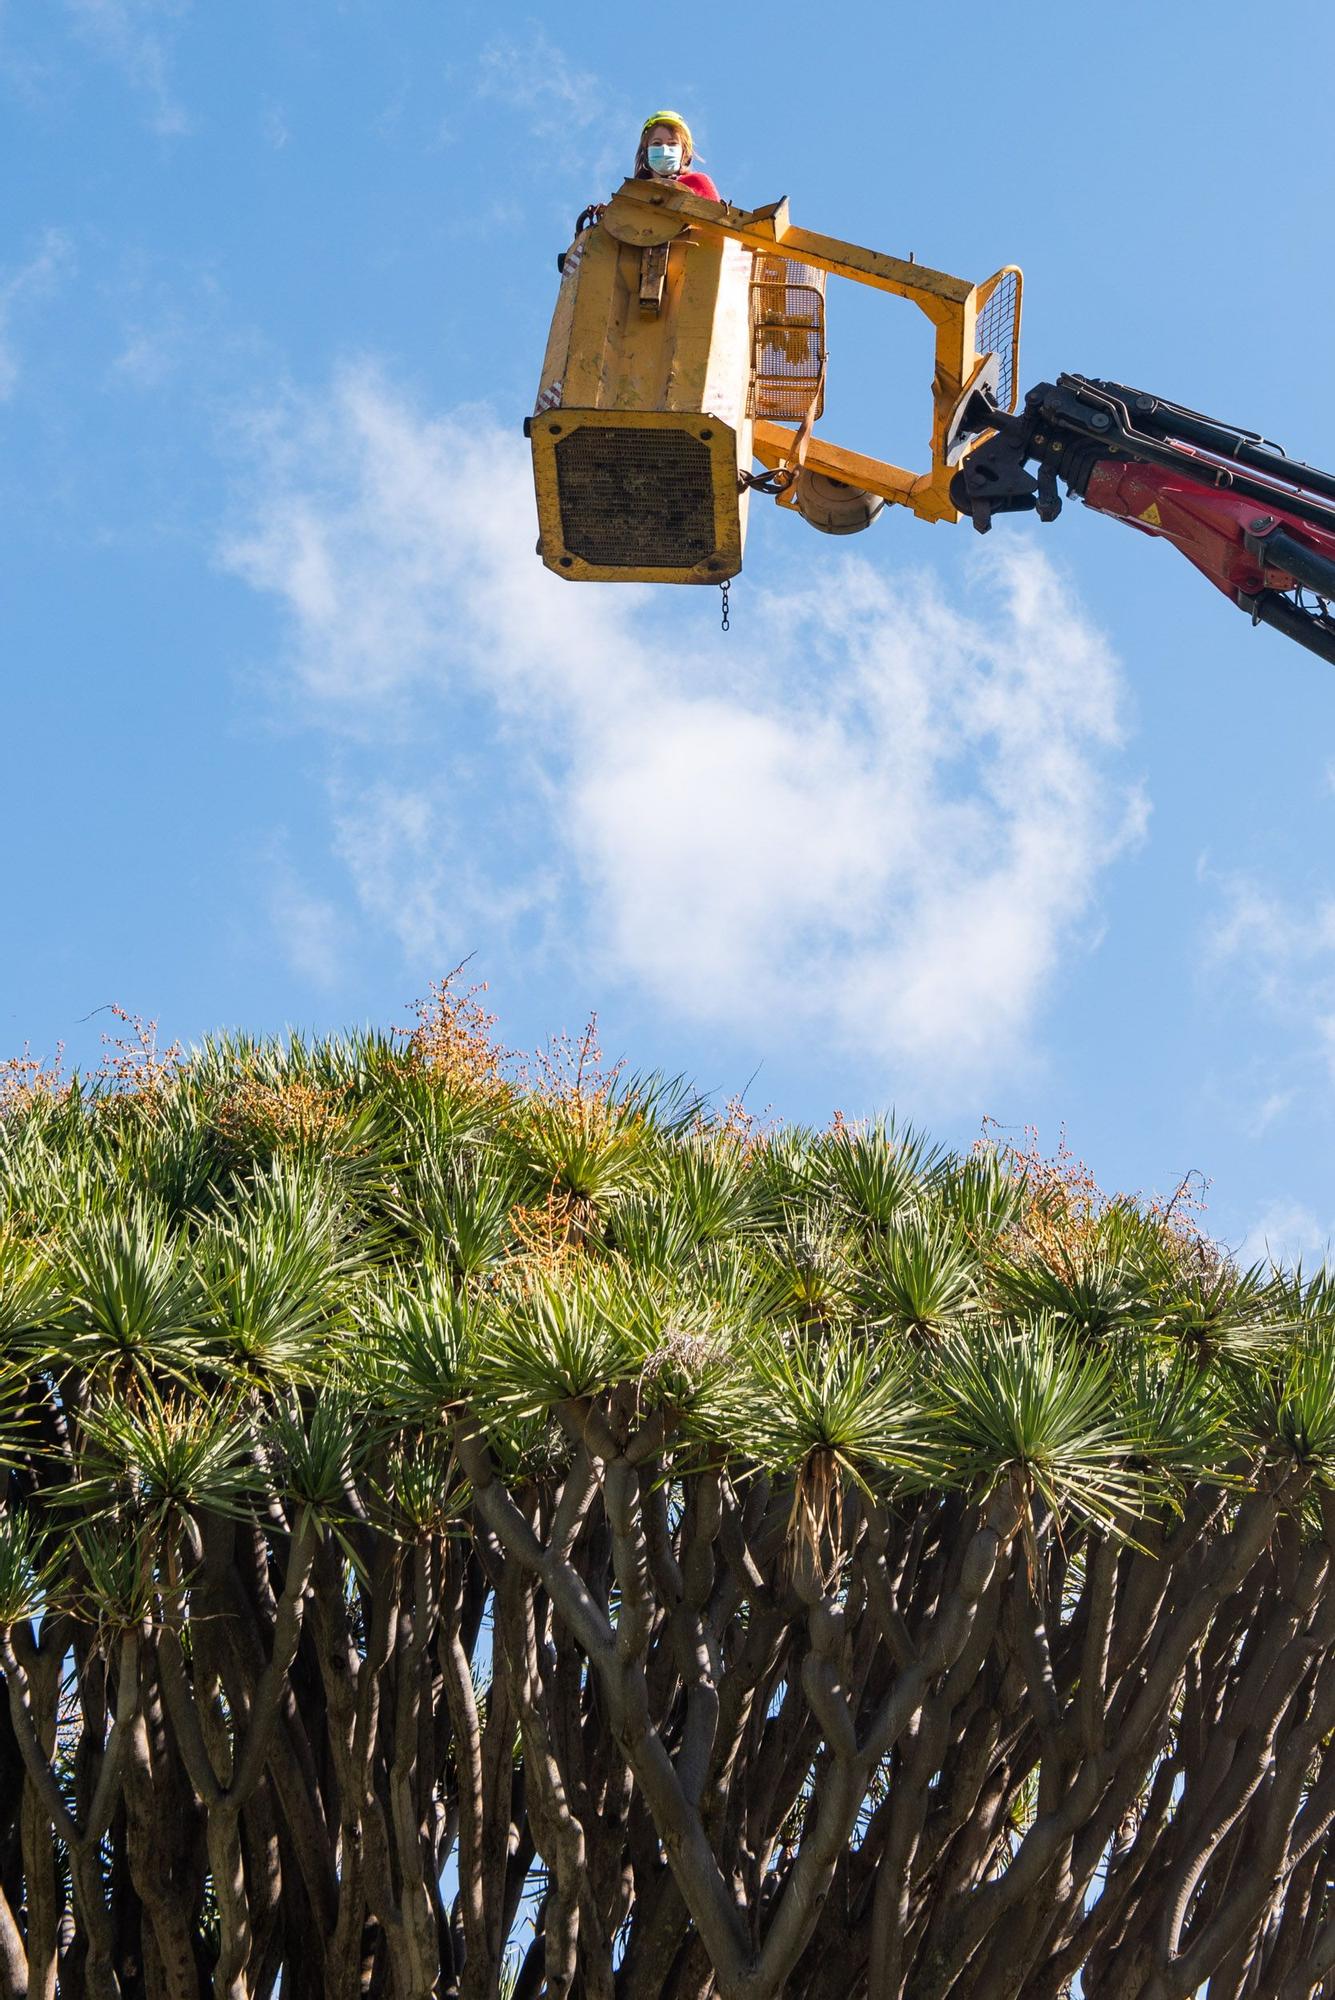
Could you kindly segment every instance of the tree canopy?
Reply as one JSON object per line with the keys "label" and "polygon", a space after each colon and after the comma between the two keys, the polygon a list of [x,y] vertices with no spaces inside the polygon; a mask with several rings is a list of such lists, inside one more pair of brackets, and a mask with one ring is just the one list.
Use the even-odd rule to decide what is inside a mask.
{"label": "tree canopy", "polygon": [[1163,2000],[1315,2000],[1335,1993],[1335,1593],[1335,1295],[1325,1275],[1240,1268],[1201,1233],[1188,1202],[1105,1198],[1075,1162],[989,1142],[956,1156],[892,1121],[797,1131],[708,1107],[679,1085],[603,1070],[590,1036],[523,1067],[504,1058],[475,999],[443,985],[407,1033],[212,1042],[184,1057],[131,1032],[92,1079],[10,1063],[0,1101],[0,2000],[558,1996],[603,2000]]}

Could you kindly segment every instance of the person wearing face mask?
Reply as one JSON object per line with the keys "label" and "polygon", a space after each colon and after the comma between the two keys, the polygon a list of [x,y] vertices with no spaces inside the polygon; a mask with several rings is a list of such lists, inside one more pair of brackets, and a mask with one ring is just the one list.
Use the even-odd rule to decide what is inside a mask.
{"label": "person wearing face mask", "polygon": [[705,199],[718,202],[721,198],[711,177],[701,171],[689,171],[693,155],[692,136],[686,121],[675,111],[661,110],[651,114],[643,126],[634,169],[634,178],[651,178],[668,181]]}

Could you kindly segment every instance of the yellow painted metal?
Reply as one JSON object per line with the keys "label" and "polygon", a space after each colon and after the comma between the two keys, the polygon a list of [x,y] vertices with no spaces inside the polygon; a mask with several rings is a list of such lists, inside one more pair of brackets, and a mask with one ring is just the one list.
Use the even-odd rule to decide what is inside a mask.
{"label": "yellow painted metal", "polygon": [[[753,454],[771,470],[789,464],[802,430],[746,417],[752,346],[746,318],[746,280],[753,257],[768,251],[910,301],[932,324],[934,347],[929,465],[916,473],[809,435],[804,442],[805,466],[878,495],[926,520],[957,520],[949,495],[948,428],[966,388],[982,374],[985,357],[977,350],[979,310],[1013,267],[1005,267],[981,287],[959,277],[793,225],[786,199],[751,211],[709,202],[668,183],[629,179],[568,256],[532,429],[545,562],[559,574],[664,581],[716,581],[740,568],[745,526],[745,492],[729,499],[721,469],[725,428],[738,475],[746,473]],[[545,414],[583,426],[599,411],[663,427],[680,418],[682,438],[694,438],[707,418],[716,516],[712,547],[690,563],[590,562],[586,549],[602,545],[596,532],[579,553],[565,527],[555,444],[541,428]],[[639,490],[616,456],[621,440],[610,439],[607,491],[630,495],[633,513]],[[1014,272],[1014,324],[1004,330],[1012,379],[1018,342],[1019,274]],[[701,544],[698,520],[690,536],[678,536],[678,551]],[[652,544],[652,525],[646,514],[640,555]],[[594,490],[568,478],[570,492]]]}
{"label": "yellow painted metal", "polygon": [[[1018,402],[1019,384],[1018,367],[1023,295],[1023,273],[1016,265],[1005,265],[977,287],[977,310],[981,337],[985,321],[989,324],[989,339],[995,337],[1000,369],[1000,408],[1013,413]],[[998,314],[996,304],[1003,300],[1006,308]],[[991,329],[992,320],[996,321],[995,334]]]}
{"label": "yellow painted metal", "polygon": [[[544,562],[559,576],[615,580],[721,582],[741,567],[747,498],[740,476],[753,463],[748,397],[750,367],[749,252],[719,232],[704,236],[678,217],[658,217],[617,196],[597,225],[580,236],[567,255],[531,430]],[[694,510],[686,521],[675,484],[683,470]],[[662,548],[656,548],[656,508],[663,510]]]}
{"label": "yellow painted metal", "polygon": [[[980,368],[976,339],[979,305],[1011,267],[1004,267],[983,288],[939,270],[793,225],[786,199],[752,210],[713,204],[676,187],[642,180],[625,182],[614,203],[623,231],[659,232],[678,220],[688,221],[694,234],[722,233],[756,251],[781,249],[784,254],[836,275],[888,292],[914,304],[934,326],[934,354],[930,469],[917,474],[812,438],[806,448],[806,464],[840,478],[835,462],[863,467],[866,488],[928,520],[958,520],[948,492],[954,469],[946,460],[946,439],[950,418],[965,388]],[[756,454],[767,465],[784,462],[777,427],[759,425],[756,434],[768,441]]]}
{"label": "yellow painted metal", "polygon": [[[532,417],[530,426],[542,556],[547,567],[569,580],[720,583],[737,574],[742,566],[746,494],[738,490],[738,434],[722,421],[673,412],[614,409],[572,411],[561,406]],[[599,492],[611,477],[621,487],[645,481],[649,533],[624,509],[601,505]],[[584,478],[572,477],[562,454],[577,453],[585,440]],[[658,554],[680,553],[677,562],[648,560],[655,547]],[[690,453],[686,474],[696,473],[694,483],[681,475],[683,455]]]}
{"label": "yellow painted metal", "polygon": [[[915,489],[923,490],[931,475],[920,475],[814,437],[808,441],[804,461],[807,469],[839,480],[843,483],[875,494],[887,501],[914,507]],[[754,426],[753,447],[759,463],[774,471],[787,462],[792,447],[793,431],[781,424],[759,419]],[[781,493],[780,501],[790,497]]]}
{"label": "yellow painted metal", "polygon": [[651,240],[678,221],[706,230],[715,229],[756,250],[781,248],[786,255],[915,301],[930,317],[973,300],[977,288],[970,282],[922,265],[792,225],[786,200],[747,212],[725,204],[714,204],[678,187],[649,180],[631,180],[624,183],[603,219],[605,225],[616,223],[629,240],[632,229],[654,232],[633,240]]}

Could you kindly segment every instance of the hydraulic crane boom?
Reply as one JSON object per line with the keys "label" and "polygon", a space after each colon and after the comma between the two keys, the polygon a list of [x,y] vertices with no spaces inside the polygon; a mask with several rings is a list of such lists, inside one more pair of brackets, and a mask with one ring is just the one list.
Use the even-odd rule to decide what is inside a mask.
{"label": "hydraulic crane boom", "polygon": [[[1265,437],[1123,385],[1067,373],[1038,385],[1015,409],[1022,275],[1008,264],[980,284],[793,225],[785,199],[745,211],[654,177],[628,179],[607,203],[586,210],[558,263],[563,277],[534,408],[523,427],[532,444],[542,561],[565,579],[724,584],[741,570],[748,500],[763,492],[828,534],[864,531],[889,501],[933,522],[966,516],[984,533],[997,513],[1031,510],[1050,522],[1062,508],[1058,482],[1092,509],[1169,542],[1238,607],[1335,664],[1335,476],[1291,459]],[[834,444],[812,430],[825,405],[825,285],[829,276],[848,278],[913,302],[934,332],[930,469],[915,473]]]}
{"label": "hydraulic crane boom", "polygon": [[1267,439],[1117,383],[1064,374],[1031,390],[1015,416],[1000,411],[985,390],[966,404],[953,445],[982,436],[954,476],[949,497],[982,533],[997,513],[1034,510],[1047,522],[1061,512],[1058,479],[1089,507],[1174,544],[1213,584],[1257,622],[1271,625],[1335,664],[1335,476],[1290,459]]}

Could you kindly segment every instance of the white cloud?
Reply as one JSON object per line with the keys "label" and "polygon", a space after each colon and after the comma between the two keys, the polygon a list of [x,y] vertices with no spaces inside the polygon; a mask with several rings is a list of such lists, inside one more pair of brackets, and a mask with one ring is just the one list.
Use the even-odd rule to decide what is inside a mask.
{"label": "white cloud", "polygon": [[[531,17],[520,34],[498,34],[480,50],[474,74],[474,94],[510,118],[523,141],[537,139],[545,142],[530,166],[530,177],[541,175],[543,197],[565,211],[568,203],[607,198],[631,167],[644,110],[633,111],[620,91],[610,86],[606,78],[567,56]],[[451,137],[442,127],[438,143]],[[576,134],[578,145],[567,143]]]}
{"label": "white cloud", "polygon": [[331,990],[339,979],[343,962],[343,923],[334,903],[309,891],[290,866],[280,861],[274,867],[269,892],[268,913],[272,930],[291,969],[300,978],[321,989]]}
{"label": "white cloud", "polygon": [[52,79],[51,64],[35,57],[17,45],[11,25],[11,0],[0,0],[0,78],[31,101],[40,101],[50,88]]}
{"label": "white cloud", "polygon": [[1331,1250],[1332,1229],[1320,1223],[1312,1210],[1297,1201],[1277,1199],[1269,1202],[1247,1232],[1235,1255],[1237,1262],[1245,1267],[1258,1263],[1279,1268],[1291,1268],[1300,1262],[1309,1269],[1328,1260]]}
{"label": "white cloud", "polygon": [[1246,958],[1264,983],[1289,974],[1295,966],[1319,964],[1335,952],[1335,897],[1321,896],[1299,908],[1286,902],[1246,875],[1235,874],[1217,877],[1222,894],[1222,906],[1212,928],[1211,946],[1219,958]]}
{"label": "white cloud", "polygon": [[606,108],[607,87],[593,71],[579,69],[532,20],[522,36],[495,36],[478,54],[477,94],[525,113],[535,131],[557,133],[572,126],[585,127],[595,122]]}
{"label": "white cloud", "polygon": [[1318,893],[1303,902],[1288,901],[1245,874],[1214,875],[1205,867],[1201,875],[1218,890],[1219,907],[1208,934],[1209,953],[1217,966],[1234,966],[1246,986],[1269,1013],[1301,1034],[1306,1050],[1304,1060],[1318,1059],[1330,1079],[1335,1082],[1335,896]]}
{"label": "white cloud", "polygon": [[1270,1090],[1257,1106],[1247,1127],[1249,1136],[1255,1138],[1260,1136],[1287,1113],[1295,1101],[1296,1092],[1291,1088]]}
{"label": "white cloud", "polygon": [[287,148],[292,136],[284,107],[272,102],[264,110],[261,123],[261,127],[265,141],[275,152]]}
{"label": "white cloud", "polygon": [[542,911],[554,895],[550,876],[539,867],[520,880],[500,881],[484,869],[469,830],[449,808],[447,800],[426,790],[381,782],[353,795],[341,794],[336,803],[334,849],[346,866],[359,904],[397,939],[406,959],[430,976],[451,953],[460,935],[502,934],[520,920]]}
{"label": "white cloud", "polygon": [[1140,827],[1144,806],[1117,764],[1119,678],[1112,658],[1044,557],[1031,550],[981,558],[972,614],[947,601],[936,578],[894,579],[844,551],[793,548],[798,586],[779,596],[746,597],[726,647],[714,638],[714,594],[561,584],[538,564],[527,450],[479,409],[429,422],[371,369],[346,372],[324,399],[293,402],[250,428],[247,515],[224,560],[286,610],[287,666],[310,718],[362,737],[388,721],[477,753],[484,732],[492,755],[474,796],[490,791],[499,818],[539,814],[540,833],[489,882],[469,877],[490,852],[491,833],[450,817],[451,789],[372,787],[340,822],[339,843],[365,908],[378,910],[408,952],[460,956],[459,921],[496,901],[498,881],[523,907],[548,901],[558,878],[577,890],[574,930],[584,949],[677,1012],[793,1041],[815,1032],[943,1081],[993,1076],[1022,1049],[1081,932],[1101,872]]}
{"label": "white cloud", "polygon": [[73,268],[73,253],[68,237],[59,230],[48,228],[35,252],[26,262],[7,272],[0,270],[0,402],[5,402],[13,395],[21,375],[21,366],[17,345],[17,332],[27,313],[50,297]]}
{"label": "white cloud", "polygon": [[249,343],[231,324],[223,291],[215,274],[207,266],[164,277],[151,263],[136,263],[105,293],[104,322],[108,332],[118,331],[119,343],[106,371],[106,384],[119,390],[153,394],[184,374],[196,390]]}
{"label": "white cloud", "polygon": [[181,136],[190,130],[190,121],[171,84],[168,44],[168,26],[189,10],[189,0],[64,0],[77,32],[121,71],[133,89],[146,99],[152,130],[166,137]]}
{"label": "white cloud", "polygon": [[123,344],[111,363],[111,373],[114,378],[138,390],[153,390],[161,387],[175,370],[183,341],[183,328],[177,323],[149,328],[136,327],[128,331]]}

